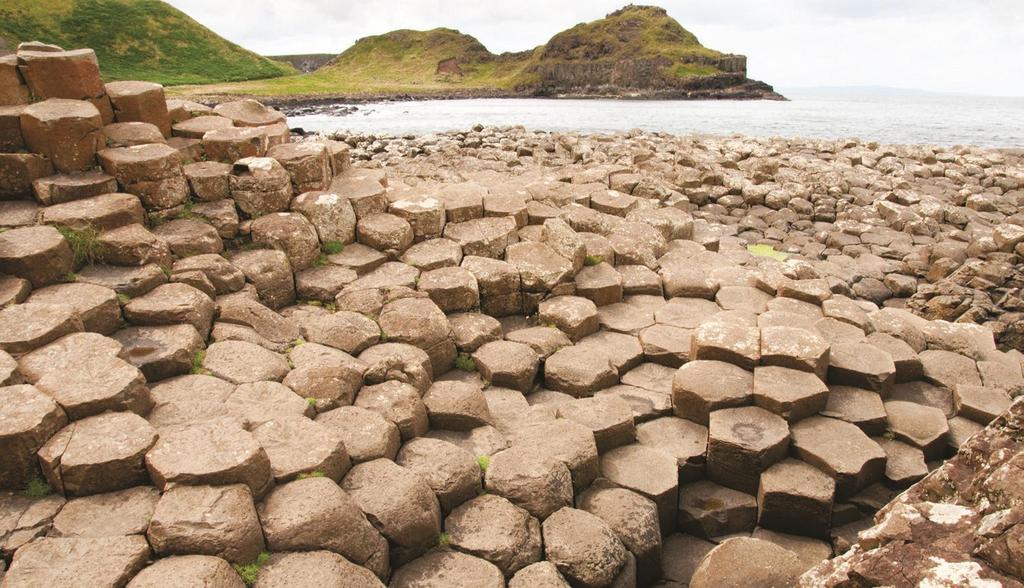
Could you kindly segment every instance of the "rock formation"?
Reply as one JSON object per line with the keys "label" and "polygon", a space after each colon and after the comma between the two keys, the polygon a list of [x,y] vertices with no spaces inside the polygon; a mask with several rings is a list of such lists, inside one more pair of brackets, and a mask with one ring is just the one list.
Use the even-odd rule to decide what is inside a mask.
{"label": "rock formation", "polygon": [[208,106],[163,98],[161,87],[145,83],[102,84],[89,52],[22,46],[0,92],[9,104],[0,113],[0,586],[146,586],[175,581],[208,585],[513,586],[712,586],[1021,585],[1021,438],[1024,379],[1019,338],[1024,164],[1017,152],[831,141],[675,137],[637,133],[593,136],[485,128],[428,137],[292,137],[283,114],[250,100]]}

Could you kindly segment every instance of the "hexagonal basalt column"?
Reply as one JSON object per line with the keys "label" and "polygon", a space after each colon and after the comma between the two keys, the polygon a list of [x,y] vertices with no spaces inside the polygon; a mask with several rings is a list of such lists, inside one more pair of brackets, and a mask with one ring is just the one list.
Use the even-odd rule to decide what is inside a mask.
{"label": "hexagonal basalt column", "polygon": [[743,407],[715,411],[710,414],[707,471],[709,479],[725,486],[750,494],[757,492],[761,472],[786,456],[789,443],[789,427],[784,419],[759,407]]}

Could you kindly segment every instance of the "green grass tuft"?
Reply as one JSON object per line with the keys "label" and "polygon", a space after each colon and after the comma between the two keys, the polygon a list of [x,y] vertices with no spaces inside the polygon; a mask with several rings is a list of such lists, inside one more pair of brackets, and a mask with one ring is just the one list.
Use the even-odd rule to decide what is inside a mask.
{"label": "green grass tuft", "polygon": [[195,352],[192,359],[190,374],[207,374],[210,372],[203,367],[207,350],[200,350]]}
{"label": "green grass tuft", "polygon": [[451,544],[451,539],[449,534],[445,532],[441,532],[438,537],[438,543],[437,543],[439,547],[447,547]]}
{"label": "green grass tuft", "polygon": [[318,401],[318,399],[314,397],[307,397],[306,399],[307,403],[310,407],[315,408]]}
{"label": "green grass tuft", "polygon": [[167,3],[157,0],[4,0],[0,5],[0,36],[6,39],[8,49],[13,49],[21,41],[37,40],[60,45],[67,49],[87,47],[95,50],[105,81],[135,79],[155,81],[166,85],[213,83],[268,78],[296,73],[293,67],[258,55],[226,40]]}
{"label": "green grass tuft", "polygon": [[481,455],[476,458],[477,463],[482,472],[486,472],[489,466],[490,462],[490,457],[485,455]]}
{"label": "green grass tuft", "polygon": [[312,263],[312,267],[322,267],[328,264],[329,260],[327,255],[321,252],[317,257]]}
{"label": "green grass tuft", "polygon": [[313,470],[315,471],[299,473],[296,477],[297,480],[300,480],[308,478],[319,478],[326,477],[326,475],[323,471],[319,470]]}
{"label": "green grass tuft", "polygon": [[586,255],[584,262],[585,266],[594,266],[598,265],[603,262],[603,257],[599,255]]}
{"label": "green grass tuft", "polygon": [[120,305],[123,306],[130,302],[132,298],[126,294],[122,293],[118,293],[117,298]]}
{"label": "green grass tuft", "polygon": [[64,275],[63,280],[66,283],[72,283],[77,282],[78,276],[75,272],[69,272]]}
{"label": "green grass tuft", "polygon": [[55,227],[62,235],[68,243],[73,255],[75,267],[80,267],[93,264],[102,261],[105,248],[99,240],[99,232],[91,226],[84,229],[75,229],[64,226]]}
{"label": "green grass tuft", "polygon": [[327,255],[331,255],[335,254],[340,253],[344,250],[344,244],[338,241],[328,241],[323,244],[322,248],[322,252]]}
{"label": "green grass tuft", "polygon": [[752,244],[747,246],[747,251],[752,255],[762,257],[766,257],[780,261],[784,261],[789,257],[788,253],[776,251],[772,245]]}
{"label": "green grass tuft", "polygon": [[259,554],[254,562],[247,564],[234,564],[234,568],[246,586],[253,586],[256,582],[262,568],[269,560],[271,554],[263,552]]}
{"label": "green grass tuft", "polygon": [[471,356],[465,353],[460,353],[455,360],[455,366],[456,368],[466,372],[473,372],[477,371],[477,366]]}
{"label": "green grass tuft", "polygon": [[26,497],[34,499],[40,499],[50,495],[53,491],[53,490],[47,481],[39,477],[35,477],[28,483],[22,494]]}

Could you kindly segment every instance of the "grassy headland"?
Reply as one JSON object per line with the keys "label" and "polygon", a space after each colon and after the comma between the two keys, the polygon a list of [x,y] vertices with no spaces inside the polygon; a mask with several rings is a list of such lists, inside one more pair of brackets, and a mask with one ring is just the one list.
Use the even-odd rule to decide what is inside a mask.
{"label": "grassy headland", "polygon": [[294,74],[295,68],[258,55],[224,39],[173,7],[158,0],[3,0],[0,4],[0,37],[11,51],[21,42],[35,40],[60,45],[68,49],[87,47],[96,51],[104,77],[109,80],[138,79],[169,84],[206,84],[266,78]]}
{"label": "grassy headland", "polygon": [[249,82],[181,88],[181,93],[207,96],[246,95],[273,97],[436,95],[484,95],[489,93],[523,95],[558,93],[566,71],[604,67],[609,71],[624,64],[639,62],[647,64],[646,77],[652,74],[663,86],[724,73],[719,67],[719,61],[730,56],[702,46],[695,36],[684,28],[661,8],[630,5],[599,20],[577,25],[554,36],[549,42],[534,49],[515,53],[493,54],[474,37],[451,29],[441,28],[425,31],[400,30],[361,39],[326,65],[311,73]]}

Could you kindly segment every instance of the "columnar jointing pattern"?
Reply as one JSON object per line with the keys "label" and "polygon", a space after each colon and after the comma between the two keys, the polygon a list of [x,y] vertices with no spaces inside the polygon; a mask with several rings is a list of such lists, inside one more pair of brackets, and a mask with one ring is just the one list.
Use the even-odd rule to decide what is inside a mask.
{"label": "columnar jointing pattern", "polygon": [[30,44],[0,61],[0,262],[0,575],[7,586],[240,585],[243,577],[259,586],[646,586],[658,583],[695,586],[1016,585],[1021,573],[1021,403],[1002,416],[1022,387],[1019,257],[1024,239],[1018,207],[1024,170],[1017,154],[964,149],[892,148],[868,143],[679,138],[639,134],[586,137],[490,128],[423,138],[292,138],[283,114],[248,99],[208,106],[165,98],[161,86],[142,82],[101,83],[94,54]]}

